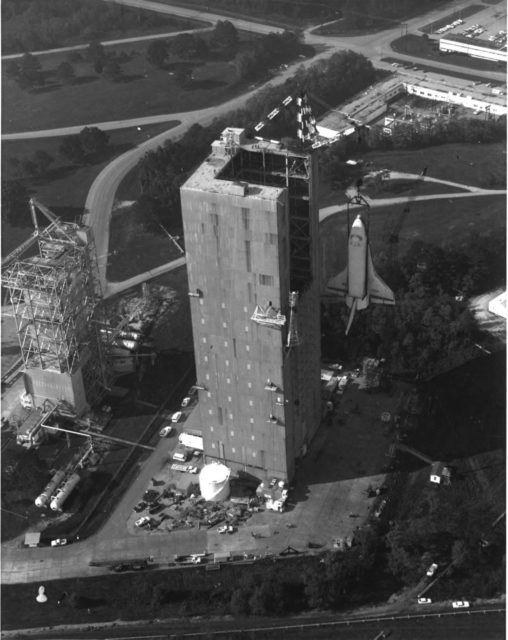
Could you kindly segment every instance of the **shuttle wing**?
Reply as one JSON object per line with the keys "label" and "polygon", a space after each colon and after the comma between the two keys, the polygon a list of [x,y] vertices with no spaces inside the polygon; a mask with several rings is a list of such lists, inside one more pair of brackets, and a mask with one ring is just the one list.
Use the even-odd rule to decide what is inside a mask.
{"label": "shuttle wing", "polygon": [[395,305],[395,297],[393,292],[379,276],[375,270],[369,250],[368,261],[368,291],[371,303],[390,305]]}
{"label": "shuttle wing", "polygon": [[341,297],[345,297],[348,292],[348,268],[346,267],[342,272],[335,276],[330,279],[327,284],[327,292],[334,293]]}

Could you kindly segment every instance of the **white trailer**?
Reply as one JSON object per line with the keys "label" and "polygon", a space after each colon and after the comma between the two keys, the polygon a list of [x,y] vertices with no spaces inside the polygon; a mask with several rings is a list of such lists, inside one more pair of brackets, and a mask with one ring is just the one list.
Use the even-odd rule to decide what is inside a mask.
{"label": "white trailer", "polygon": [[204,447],[203,440],[203,435],[196,433],[182,432],[179,437],[179,442],[186,447],[196,450],[203,451]]}

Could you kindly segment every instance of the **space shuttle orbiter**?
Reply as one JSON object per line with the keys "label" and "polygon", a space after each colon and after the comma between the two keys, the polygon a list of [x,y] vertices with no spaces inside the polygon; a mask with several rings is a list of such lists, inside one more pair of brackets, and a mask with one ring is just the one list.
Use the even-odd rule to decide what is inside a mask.
{"label": "space shuttle orbiter", "polygon": [[392,291],[377,274],[373,265],[366,228],[360,215],[358,215],[352,225],[349,237],[347,267],[340,273],[328,281],[327,291],[336,294],[345,299],[346,303],[351,310],[346,330],[346,336],[350,329],[356,310],[364,309],[371,303],[391,305],[395,305],[395,298]]}

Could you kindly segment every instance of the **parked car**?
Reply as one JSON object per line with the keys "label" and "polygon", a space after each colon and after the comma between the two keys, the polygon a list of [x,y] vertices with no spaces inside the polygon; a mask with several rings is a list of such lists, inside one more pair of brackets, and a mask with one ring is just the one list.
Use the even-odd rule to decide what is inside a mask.
{"label": "parked car", "polygon": [[178,423],[182,416],[183,415],[181,411],[176,411],[172,416],[171,421],[174,423]]}
{"label": "parked car", "polygon": [[434,575],[438,567],[439,566],[435,563],[432,563],[428,569],[426,573],[426,575],[430,577]]}
{"label": "parked car", "polygon": [[186,407],[190,404],[191,400],[192,399],[188,396],[184,398],[181,403],[181,407]]}
{"label": "parked car", "polygon": [[470,605],[469,601],[453,601],[452,603],[452,607],[456,609],[463,608],[468,608],[471,606]]}
{"label": "parked car", "polygon": [[65,538],[58,538],[51,541],[51,546],[54,547],[59,546],[63,546],[67,544],[67,539]]}
{"label": "parked car", "polygon": [[227,525],[223,525],[219,527],[218,526],[217,532],[220,534],[224,534],[228,531],[228,527]]}
{"label": "parked car", "polygon": [[137,513],[141,512],[142,511],[148,506],[146,502],[142,501],[141,501],[133,507],[133,510]]}
{"label": "parked car", "polygon": [[142,516],[142,517],[135,521],[135,526],[139,527],[143,527],[147,525],[151,521],[150,517],[146,516]]}
{"label": "parked car", "polygon": [[168,437],[172,435],[174,431],[174,427],[170,425],[168,425],[162,428],[158,435],[161,437]]}
{"label": "parked car", "polygon": [[419,605],[420,604],[431,604],[432,602],[431,598],[419,597],[417,601]]}

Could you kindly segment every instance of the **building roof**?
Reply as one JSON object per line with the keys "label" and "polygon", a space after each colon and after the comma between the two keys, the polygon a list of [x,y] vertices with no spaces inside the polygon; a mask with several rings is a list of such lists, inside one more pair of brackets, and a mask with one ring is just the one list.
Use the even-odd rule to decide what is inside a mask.
{"label": "building roof", "polygon": [[30,545],[35,545],[39,544],[41,536],[41,532],[27,532],[25,535],[25,545],[32,546]]}

